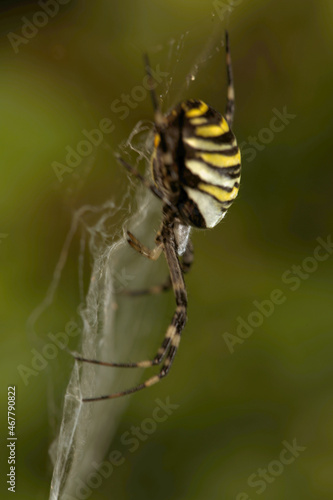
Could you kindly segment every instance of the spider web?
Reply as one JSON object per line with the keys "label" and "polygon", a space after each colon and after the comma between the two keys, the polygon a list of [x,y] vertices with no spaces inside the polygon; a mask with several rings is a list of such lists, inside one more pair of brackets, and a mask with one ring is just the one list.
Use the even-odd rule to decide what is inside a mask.
{"label": "spider web", "polygon": [[[128,227],[143,241],[151,241],[158,224],[158,202],[153,195],[141,186],[136,187],[134,207],[126,205],[131,189],[130,185],[121,206],[117,206],[111,201],[99,207],[85,206],[76,212],[61,256],[67,255],[68,244],[79,224],[83,227],[79,259],[82,281],[84,252],[87,245],[93,260],[88,291],[80,308],[80,314],[83,326],[80,353],[87,358],[109,361],[114,360],[124,361],[146,359],[149,352],[150,336],[155,325],[154,318],[163,308],[163,301],[156,301],[154,315],[150,315],[147,309],[149,297],[136,298],[122,297],[117,293],[129,287],[141,288],[149,281],[162,280],[157,268],[156,277],[152,278],[152,263],[133,252],[126,240],[125,232]],[[93,468],[93,464],[102,462],[116,429],[121,416],[129,402],[129,397],[94,403],[82,403],[82,398],[107,394],[136,385],[143,370],[126,370],[95,366],[87,363],[75,362],[66,392],[59,436],[52,446],[50,452],[54,467],[50,499],[77,497],[74,492]],[[134,138],[148,127],[140,122],[132,133],[128,143],[130,149],[135,150]],[[107,221],[115,217],[122,218],[122,233],[112,227],[107,229]],[[86,217],[90,220],[91,213],[97,215],[97,221],[93,224],[87,222]],[[137,162],[147,157],[141,150]]]}
{"label": "spider web", "polygon": [[[136,361],[149,358],[155,351],[163,337],[166,323],[158,320],[165,310],[165,301],[158,297],[127,298],[116,294],[123,288],[141,288],[164,281],[166,274],[165,264],[151,262],[136,254],[129,246],[126,240],[126,229],[130,229],[141,240],[151,246],[160,221],[161,204],[150,192],[129,178],[128,189],[119,205],[110,200],[100,206],[82,206],[74,215],[71,227],[66,238],[46,297],[33,313],[29,324],[33,326],[47,308],[52,307],[73,238],[77,231],[81,229],[80,250],[78,256],[81,303],[79,313],[83,324],[79,352],[86,358],[110,361]],[[93,403],[82,403],[82,397],[96,396],[107,394],[136,385],[142,375],[142,370],[120,369],[97,366],[86,363],[78,363],[73,361],[73,367],[64,400],[61,424],[58,436],[49,449],[54,467],[50,493],[51,500],[76,498],[76,489],[104,458],[115,434],[121,417],[129,402],[129,397]],[[125,144],[121,144],[122,156],[131,163],[135,153],[137,166],[144,164],[147,171],[152,144],[152,123],[142,121],[136,125]],[[175,77],[182,65],[183,52],[190,35],[187,31],[178,41],[170,40],[167,49],[167,62],[172,70],[160,97],[166,107],[170,102],[170,96]],[[201,66],[212,57],[212,51],[221,52],[221,26],[218,25],[192,66],[178,92],[178,100],[194,81]],[[92,263],[88,291],[84,293],[84,257],[87,249]],[[135,186],[135,200],[131,203],[133,186]],[[155,336],[152,344],[151,335],[153,330]],[[118,219],[118,225],[109,222]]]}

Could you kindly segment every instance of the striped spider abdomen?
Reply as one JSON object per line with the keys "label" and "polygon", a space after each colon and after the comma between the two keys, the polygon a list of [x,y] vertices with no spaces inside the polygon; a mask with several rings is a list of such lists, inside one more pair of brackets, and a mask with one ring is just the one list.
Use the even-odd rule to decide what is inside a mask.
{"label": "striped spider abdomen", "polygon": [[[211,228],[219,223],[238,194],[241,168],[241,158],[236,139],[226,119],[218,112],[200,100],[187,100],[178,105],[170,114],[165,117],[165,123],[160,133],[156,131],[152,161],[152,171],[155,184],[170,200],[177,209],[184,223],[199,228]],[[161,132],[164,140],[161,140]]]}

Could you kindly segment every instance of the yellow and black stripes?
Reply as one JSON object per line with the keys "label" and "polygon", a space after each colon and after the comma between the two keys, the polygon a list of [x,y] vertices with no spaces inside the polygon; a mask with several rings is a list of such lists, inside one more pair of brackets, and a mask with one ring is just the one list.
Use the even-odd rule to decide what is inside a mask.
{"label": "yellow and black stripes", "polygon": [[241,162],[240,153],[235,136],[231,130],[228,121],[218,112],[202,101],[192,99],[179,104],[167,117],[168,123],[167,129],[168,133],[164,132],[168,148],[168,161],[165,160],[165,152],[161,146],[159,132],[155,134],[154,149],[152,157],[152,173],[157,188],[166,193],[173,205],[175,205],[185,223],[200,228],[212,228],[222,219],[231,203],[237,196],[239,187]]}
{"label": "yellow and black stripes", "polygon": [[178,163],[180,183],[183,191],[178,207],[185,217],[189,218],[191,223],[199,227],[214,227],[221,219],[238,193],[240,178],[241,161],[239,148],[227,121],[216,111],[203,102],[195,100],[190,100],[180,104],[183,113],[182,122],[182,158]]}

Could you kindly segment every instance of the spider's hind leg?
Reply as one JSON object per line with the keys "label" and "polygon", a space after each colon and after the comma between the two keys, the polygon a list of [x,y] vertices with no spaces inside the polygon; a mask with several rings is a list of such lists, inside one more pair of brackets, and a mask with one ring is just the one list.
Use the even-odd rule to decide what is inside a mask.
{"label": "spider's hind leg", "polygon": [[90,360],[76,356],[77,360],[108,366],[121,367],[140,367],[145,368],[159,364],[164,360],[163,364],[159,373],[149,378],[141,384],[126,390],[108,395],[90,398],[84,398],[83,402],[101,401],[101,400],[118,398],[138,391],[157,383],[169,373],[173,361],[179,346],[181,335],[187,320],[187,294],[181,266],[176,251],[175,237],[172,229],[165,226],[162,229],[163,248],[170,272],[171,279],[176,301],[176,309],[173,315],[172,320],[166,332],[164,340],[154,359],[135,363],[109,363]]}

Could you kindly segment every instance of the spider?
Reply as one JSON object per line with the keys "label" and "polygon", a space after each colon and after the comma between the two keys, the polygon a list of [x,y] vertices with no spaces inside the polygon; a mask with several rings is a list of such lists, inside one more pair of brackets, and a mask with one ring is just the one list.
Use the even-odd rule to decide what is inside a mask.
{"label": "spider", "polygon": [[161,227],[155,239],[156,247],[151,250],[141,243],[131,232],[127,232],[129,245],[142,255],[152,260],[157,260],[163,251],[169,270],[169,277],[167,283],[144,290],[128,292],[129,295],[140,295],[144,293],[159,293],[172,287],[175,295],[176,308],[161,345],[153,359],[132,363],[115,363],[98,361],[75,356],[78,361],[113,367],[146,368],[162,364],[159,373],[149,378],[145,382],[126,390],[108,395],[82,399],[87,402],[116,398],[133,393],[157,383],[168,374],[179,346],[181,335],[187,320],[187,293],[183,275],[188,272],[193,261],[193,248],[190,238],[191,227],[201,229],[214,227],[219,223],[238,194],[241,165],[240,151],[231,128],[234,115],[234,92],[228,31],[225,35],[227,78],[227,97],[225,117],[202,101],[191,99],[180,103],[166,116],[162,114],[156,94],[154,90],[148,57],[144,57],[145,67],[149,82],[155,122],[154,148],[151,160],[153,183],[141,175],[138,171],[117,155],[118,162],[137,178],[163,202]]}

